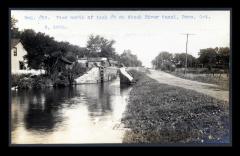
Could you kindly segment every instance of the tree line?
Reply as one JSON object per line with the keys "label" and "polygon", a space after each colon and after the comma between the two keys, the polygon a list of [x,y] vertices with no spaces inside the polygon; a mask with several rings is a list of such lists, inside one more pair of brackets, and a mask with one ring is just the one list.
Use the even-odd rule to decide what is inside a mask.
{"label": "tree line", "polygon": [[[20,32],[16,27],[17,20],[11,17],[10,34],[12,39],[16,38],[20,40],[28,54],[23,57],[27,63],[28,68],[37,70],[41,69],[45,70],[45,75],[55,84],[69,84],[73,83],[74,79],[79,76],[86,72],[87,68],[78,63],[76,59],[85,57],[89,58],[104,57],[115,60],[119,62],[119,67],[122,63],[125,66],[141,66],[142,63],[138,59],[136,55],[133,55],[131,51],[129,50],[124,51],[123,53],[119,55],[114,47],[115,41],[107,39],[99,35],[90,35],[87,42],[85,47],[81,46],[74,45],[68,42],[58,41],[53,37],[41,32],[36,32],[31,29],[26,29]],[[65,64],[72,64],[71,67]]]}
{"label": "tree line", "polygon": [[48,73],[52,73],[52,70],[55,70],[54,66],[59,59],[59,58],[64,57],[70,61],[74,62],[77,58],[86,57],[102,57],[111,58],[127,66],[141,66],[142,63],[138,59],[136,55],[133,55],[131,51],[129,50],[124,51],[121,55],[117,54],[113,44],[117,43],[113,40],[109,40],[99,35],[90,35],[87,42],[86,47],[82,47],[75,45],[68,43],[70,42],[57,41],[52,37],[44,33],[40,32],[36,32],[31,29],[26,29],[22,31],[18,31],[16,27],[17,20],[11,17],[11,38],[19,38],[27,52],[27,54],[25,57],[27,61],[28,67],[32,69],[45,69]]}
{"label": "tree line", "polygon": [[[215,47],[217,48],[212,48],[200,49],[199,54],[198,52],[199,57],[197,58],[189,54],[187,54],[187,67],[193,68],[197,68],[201,67],[210,69],[214,68],[223,69],[228,69],[229,67],[230,48],[228,47]],[[173,54],[169,52],[163,51],[158,54],[152,61],[152,65],[157,69],[168,70],[172,70],[176,67],[177,68],[181,68],[185,67],[186,59],[186,53],[177,53]]]}

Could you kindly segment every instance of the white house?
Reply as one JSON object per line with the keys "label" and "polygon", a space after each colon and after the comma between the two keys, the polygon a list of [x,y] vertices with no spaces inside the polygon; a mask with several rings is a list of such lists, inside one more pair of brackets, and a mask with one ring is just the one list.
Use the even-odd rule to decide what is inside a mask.
{"label": "white house", "polygon": [[24,48],[21,42],[20,43],[20,39],[12,39],[11,42],[11,70],[12,74],[26,74],[31,73],[29,74],[37,75],[41,74],[45,72],[44,70],[29,70],[27,65],[27,61],[24,58],[24,57],[27,53],[27,52]]}
{"label": "white house", "polygon": [[26,70],[27,68],[26,60],[24,60],[24,55],[28,54],[27,53],[19,39],[12,39],[11,42],[11,68],[13,75],[14,73],[18,73],[22,70]]}

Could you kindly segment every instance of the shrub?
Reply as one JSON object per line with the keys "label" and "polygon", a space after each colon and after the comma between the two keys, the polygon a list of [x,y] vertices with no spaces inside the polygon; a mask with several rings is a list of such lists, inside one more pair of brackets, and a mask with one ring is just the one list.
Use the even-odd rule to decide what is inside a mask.
{"label": "shrub", "polygon": [[18,75],[14,74],[13,76],[12,74],[12,85],[13,87],[17,86],[19,90],[20,89],[26,89],[35,88],[39,89],[40,88],[44,88],[52,86],[52,81],[47,77],[43,75],[37,75],[39,76],[35,75],[33,76],[30,74],[24,74]]}
{"label": "shrub", "polygon": [[25,77],[21,79],[20,80],[17,86],[18,86],[19,89],[31,89],[33,85],[33,81],[34,82],[32,78],[29,78]]}
{"label": "shrub", "polygon": [[[15,86],[19,86],[20,82],[23,83],[21,80],[25,78],[29,78],[30,76],[30,74],[12,74],[11,79],[12,81],[11,82],[12,84],[10,85]],[[23,85],[22,83],[21,85]]]}
{"label": "shrub", "polygon": [[52,82],[49,78],[42,76],[36,76],[34,79],[32,86],[32,88],[41,89],[46,88],[52,86]]}
{"label": "shrub", "polygon": [[17,86],[20,80],[20,76],[18,75],[14,75],[16,74],[12,75],[11,80],[12,85],[11,83],[12,86]]}
{"label": "shrub", "polygon": [[69,81],[66,75],[62,74],[58,76],[54,84],[54,87],[65,87],[69,85]]}
{"label": "shrub", "polygon": [[34,81],[32,85],[33,85],[33,88],[42,88],[42,80],[40,76],[35,76]]}
{"label": "shrub", "polygon": [[64,87],[68,86],[69,83],[68,82],[65,78],[65,80],[57,79],[55,83],[54,82],[54,87]]}

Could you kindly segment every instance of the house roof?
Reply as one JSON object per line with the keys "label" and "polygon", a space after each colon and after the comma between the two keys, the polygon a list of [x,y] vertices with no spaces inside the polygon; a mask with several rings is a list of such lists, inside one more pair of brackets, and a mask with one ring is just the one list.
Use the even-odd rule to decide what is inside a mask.
{"label": "house roof", "polygon": [[118,61],[110,60],[109,59],[110,63],[118,63]]}
{"label": "house roof", "polygon": [[17,45],[20,41],[20,39],[11,39],[11,49]]}
{"label": "house roof", "polygon": [[87,60],[87,58],[78,58],[78,60]]}
{"label": "house roof", "polygon": [[61,57],[61,59],[64,63],[68,64],[72,64],[74,62],[69,61],[67,58],[63,57]]}
{"label": "house roof", "polygon": [[109,60],[105,57],[97,57],[93,58],[92,56],[92,58],[88,58],[84,57],[85,58],[78,58],[78,61],[82,61],[95,62],[107,61],[107,60],[111,63],[117,63],[119,62],[112,59],[109,59]]}
{"label": "house roof", "polygon": [[88,58],[88,61],[91,62],[97,62],[106,61],[108,59],[104,57],[97,57],[95,58]]}

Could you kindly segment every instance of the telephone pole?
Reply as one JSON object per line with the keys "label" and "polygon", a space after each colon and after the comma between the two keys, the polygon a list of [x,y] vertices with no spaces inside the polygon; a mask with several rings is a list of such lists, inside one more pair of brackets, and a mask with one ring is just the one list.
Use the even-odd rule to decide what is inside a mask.
{"label": "telephone pole", "polygon": [[187,66],[187,57],[188,43],[188,36],[190,35],[194,35],[196,34],[191,34],[187,33],[182,35],[186,35],[187,39],[186,37],[186,54],[185,67],[184,74],[186,74]]}

